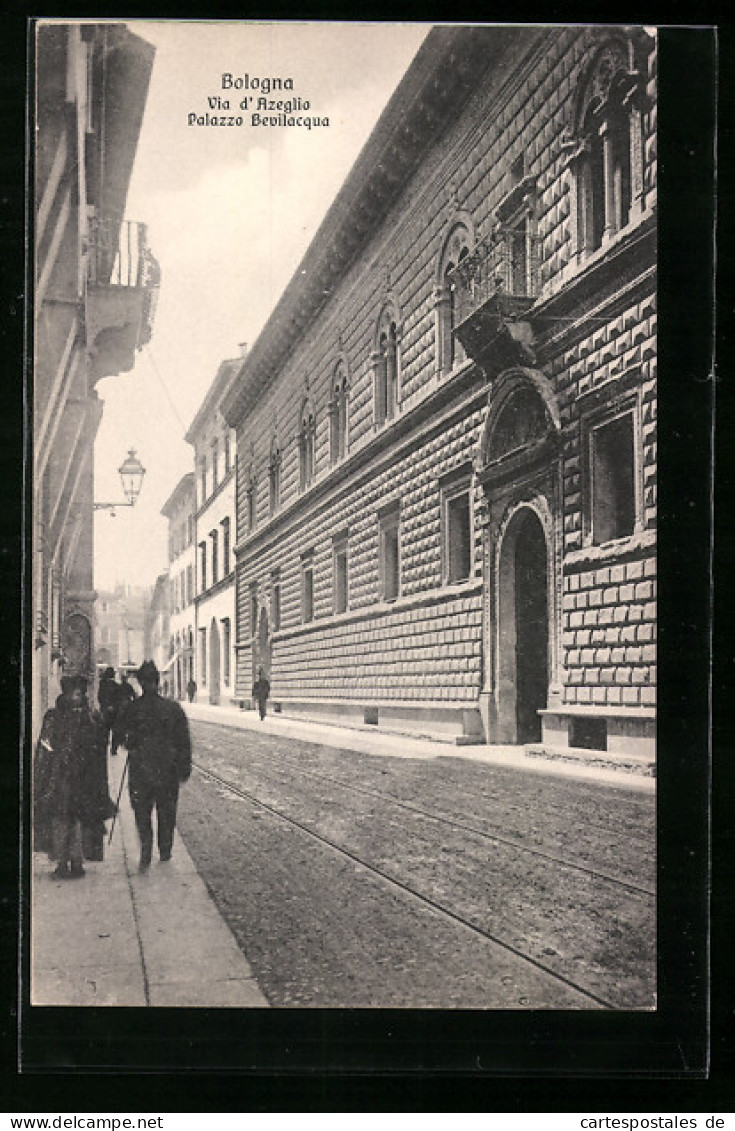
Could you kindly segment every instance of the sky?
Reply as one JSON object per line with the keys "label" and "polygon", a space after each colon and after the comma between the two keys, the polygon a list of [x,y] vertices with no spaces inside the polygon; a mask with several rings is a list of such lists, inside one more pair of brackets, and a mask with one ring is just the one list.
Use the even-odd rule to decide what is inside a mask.
{"label": "sky", "polygon": [[[130,21],[127,27],[157,49],[127,204],[127,218],[147,223],[149,246],[161,265],[162,283],[151,343],[138,353],[135,369],[96,385],[105,406],[95,448],[95,500],[112,502],[122,496],[117,469],[132,446],[147,470],[137,507],[95,514],[95,586],[109,590],[118,582],[148,586],[166,567],[166,523],[159,511],[183,474],[193,469],[193,449],[183,439],[223,359],[238,356],[240,343],[253,343],[291,277],[378,118],[430,28],[427,24],[298,23]],[[238,109],[241,97],[262,94],[251,87],[255,78],[292,78],[294,91],[268,94],[268,98],[299,98],[311,104],[305,115],[330,119],[328,128],[266,128],[250,125],[251,104],[245,114]],[[188,116],[243,114],[243,127],[189,126]],[[251,89],[223,89],[223,74],[250,79]],[[210,108],[209,99],[230,99],[230,110]]]}

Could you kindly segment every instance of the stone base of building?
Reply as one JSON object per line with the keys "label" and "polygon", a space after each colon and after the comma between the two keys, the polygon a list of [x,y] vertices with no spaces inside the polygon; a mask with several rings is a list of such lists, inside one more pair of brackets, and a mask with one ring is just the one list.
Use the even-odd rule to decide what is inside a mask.
{"label": "stone base of building", "polygon": [[272,713],[286,717],[343,726],[375,729],[383,732],[429,738],[458,745],[482,744],[485,740],[479,709],[471,706],[429,703],[419,705],[401,702],[372,704],[335,700],[307,700],[283,699],[270,701],[269,709]]}
{"label": "stone base of building", "polygon": [[655,710],[651,708],[601,708],[593,706],[560,706],[541,711],[542,723],[542,742],[527,749],[534,753],[545,752],[571,756],[572,752],[584,755],[586,760],[594,760],[595,755],[609,762],[655,766],[656,756],[656,731]]}

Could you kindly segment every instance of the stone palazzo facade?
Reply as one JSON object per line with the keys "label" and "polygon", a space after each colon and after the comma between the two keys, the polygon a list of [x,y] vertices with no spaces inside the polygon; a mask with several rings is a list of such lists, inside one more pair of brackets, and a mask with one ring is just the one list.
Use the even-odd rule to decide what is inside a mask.
{"label": "stone palazzo facade", "polygon": [[641,28],[472,27],[432,29],[382,116],[225,399],[224,416],[237,433],[236,629],[237,697],[248,701],[254,672],[261,663],[270,675],[274,710],[290,715],[468,741],[606,750],[613,756],[654,758],[656,662],[656,38]]}

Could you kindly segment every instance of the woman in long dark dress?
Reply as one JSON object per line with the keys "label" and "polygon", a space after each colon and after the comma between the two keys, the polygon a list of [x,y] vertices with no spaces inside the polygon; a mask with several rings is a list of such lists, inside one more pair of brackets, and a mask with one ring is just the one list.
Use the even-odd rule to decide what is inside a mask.
{"label": "woman in long dark dress", "polygon": [[45,715],[37,750],[34,790],[35,848],[48,851],[58,863],[54,874],[58,878],[84,876],[83,858],[100,859],[105,820],[114,814],[115,807],[108,794],[106,782],[106,734],[99,715],[90,710],[86,697],[86,679],[73,677],[62,681],[62,693],[57,700],[55,708]]}

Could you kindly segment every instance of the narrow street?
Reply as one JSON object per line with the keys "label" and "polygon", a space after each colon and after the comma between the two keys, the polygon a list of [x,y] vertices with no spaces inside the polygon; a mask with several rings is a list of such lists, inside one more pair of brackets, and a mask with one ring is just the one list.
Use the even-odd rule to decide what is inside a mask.
{"label": "narrow street", "polygon": [[655,1006],[655,880],[654,793],[627,789],[623,773],[618,784],[514,769],[467,759],[450,747],[446,756],[424,759],[364,753],[193,720],[194,772],[179,801],[179,830],[199,872],[251,966],[271,1006],[354,1007],[649,1009]]}

